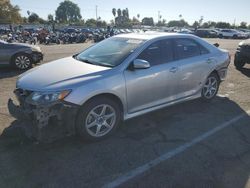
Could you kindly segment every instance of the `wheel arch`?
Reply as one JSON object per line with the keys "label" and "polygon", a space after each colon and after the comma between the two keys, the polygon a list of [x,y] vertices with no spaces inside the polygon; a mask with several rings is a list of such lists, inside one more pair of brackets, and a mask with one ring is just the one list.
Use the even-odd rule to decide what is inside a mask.
{"label": "wheel arch", "polygon": [[82,105],[83,106],[87,104],[89,102],[97,98],[105,97],[113,100],[116,101],[119,106],[120,109],[122,114],[122,118],[123,118],[125,109],[124,109],[125,107],[121,99],[116,95],[112,93],[106,93],[108,92],[104,93],[97,94],[87,99]]}
{"label": "wheel arch", "polygon": [[220,82],[221,80],[221,78],[219,74],[218,69],[217,71],[216,69],[212,71],[209,75],[214,74],[216,74],[219,79]]}
{"label": "wheel arch", "polygon": [[27,55],[30,59],[31,63],[33,63],[33,61],[31,56],[32,55],[26,52],[20,51],[19,51],[15,53],[11,56],[9,64],[10,63],[12,65],[15,63],[13,62],[15,57],[18,55]]}

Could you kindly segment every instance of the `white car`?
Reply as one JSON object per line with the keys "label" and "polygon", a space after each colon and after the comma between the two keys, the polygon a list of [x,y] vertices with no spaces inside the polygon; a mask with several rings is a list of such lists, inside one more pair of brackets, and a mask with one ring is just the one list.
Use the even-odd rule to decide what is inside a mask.
{"label": "white car", "polygon": [[219,38],[231,38],[235,39],[242,38],[247,38],[247,35],[244,33],[240,31],[238,31],[234,29],[221,29],[218,34]]}

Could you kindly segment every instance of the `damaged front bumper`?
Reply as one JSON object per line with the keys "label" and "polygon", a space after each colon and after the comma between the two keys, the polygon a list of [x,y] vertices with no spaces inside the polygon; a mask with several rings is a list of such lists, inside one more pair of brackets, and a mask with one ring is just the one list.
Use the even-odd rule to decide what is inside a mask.
{"label": "damaged front bumper", "polygon": [[[44,135],[43,132],[46,129],[52,128],[51,130],[55,131],[55,138],[57,133],[63,133],[69,135],[75,134],[75,121],[77,113],[79,106],[77,105],[62,101],[57,101],[50,104],[42,105],[36,105],[30,104],[27,99],[31,92],[20,89],[16,89],[14,92],[19,103],[19,105],[15,104],[12,99],[9,99],[8,104],[9,113],[14,117],[19,120],[26,121],[30,126],[30,132],[26,134],[40,141],[46,139],[46,132]],[[24,128],[27,129],[27,127]],[[54,138],[49,138],[52,139]]]}

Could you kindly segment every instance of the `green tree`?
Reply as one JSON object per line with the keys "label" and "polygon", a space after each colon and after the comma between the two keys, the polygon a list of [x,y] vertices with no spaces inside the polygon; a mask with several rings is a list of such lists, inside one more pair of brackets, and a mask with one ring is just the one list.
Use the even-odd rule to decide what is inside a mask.
{"label": "green tree", "polygon": [[51,23],[54,21],[54,18],[52,14],[49,14],[47,18],[48,22]]}
{"label": "green tree", "polygon": [[199,25],[201,28],[204,18],[202,15],[199,20]]}
{"label": "green tree", "polygon": [[117,10],[117,13],[118,17],[122,16],[122,12],[120,8]]}
{"label": "green tree", "polygon": [[38,23],[39,21],[39,16],[35,13],[31,13],[29,17],[28,18],[28,22],[31,23]]}
{"label": "green tree", "polygon": [[80,9],[77,4],[74,3],[69,0],[64,0],[66,1],[61,2],[58,7],[56,11],[55,12],[56,16],[56,20],[61,23],[69,23],[76,22],[80,21],[82,17],[80,13]]}
{"label": "green tree", "polygon": [[137,18],[139,21],[140,17],[140,14],[137,14]]}
{"label": "green tree", "polygon": [[154,21],[152,17],[144,17],[142,20],[142,25],[153,26],[154,26]]}
{"label": "green tree", "polygon": [[133,17],[132,21],[132,25],[139,25],[140,23],[140,21],[135,17]]}
{"label": "green tree", "polygon": [[125,9],[123,9],[122,12],[122,16],[127,17],[127,13]]}
{"label": "green tree", "polygon": [[112,13],[115,19],[116,16],[116,9],[114,8],[112,9]]}
{"label": "green tree", "polygon": [[128,8],[124,9],[126,10],[126,17],[129,18],[129,12]]}
{"label": "green tree", "polygon": [[217,22],[216,25],[217,28],[231,28],[231,27],[230,23],[224,22]]}
{"label": "green tree", "polygon": [[112,10],[112,13],[114,17],[114,26],[115,24],[116,13],[116,9],[114,7]]}
{"label": "green tree", "polygon": [[167,25],[170,27],[182,27],[189,26],[189,24],[183,19],[179,20],[173,20],[169,21]]}
{"label": "green tree", "polygon": [[199,22],[197,21],[195,21],[192,26],[192,27],[197,29],[199,26]]}
{"label": "green tree", "polygon": [[88,27],[96,27],[97,23],[96,25],[96,20],[92,18],[87,20],[86,19],[85,25]]}
{"label": "green tree", "polygon": [[162,19],[164,20],[159,20],[157,24],[155,25],[158,26],[160,27],[161,26],[166,26],[166,19]]}
{"label": "green tree", "polygon": [[12,5],[10,2],[10,0],[0,0],[0,23],[21,23],[23,20],[19,12],[20,10],[21,9],[17,6]]}
{"label": "green tree", "polygon": [[241,22],[239,27],[243,29],[247,29],[247,22]]}

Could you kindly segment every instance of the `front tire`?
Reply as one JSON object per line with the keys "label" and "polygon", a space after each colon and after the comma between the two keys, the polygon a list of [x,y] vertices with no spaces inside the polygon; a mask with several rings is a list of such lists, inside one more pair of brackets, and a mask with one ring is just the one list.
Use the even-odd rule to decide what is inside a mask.
{"label": "front tire", "polygon": [[31,68],[32,64],[32,61],[30,57],[26,54],[18,54],[14,56],[12,62],[12,63],[17,69],[22,70],[26,70],[30,68]]}
{"label": "front tire", "polygon": [[202,99],[205,101],[209,101],[213,99],[216,95],[218,91],[220,83],[220,80],[217,74],[215,73],[211,73],[208,77],[202,89]]}
{"label": "front tire", "polygon": [[234,64],[237,70],[241,70],[244,66],[246,63],[244,61],[240,60],[234,60]]}
{"label": "front tire", "polygon": [[114,101],[111,99],[104,97],[99,97],[92,100],[91,100],[81,107],[81,108],[78,114],[76,122],[76,127],[78,134],[84,138],[84,139],[92,141],[98,141],[105,138],[109,136],[114,132],[121,121],[121,111],[118,104]]}

